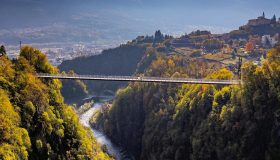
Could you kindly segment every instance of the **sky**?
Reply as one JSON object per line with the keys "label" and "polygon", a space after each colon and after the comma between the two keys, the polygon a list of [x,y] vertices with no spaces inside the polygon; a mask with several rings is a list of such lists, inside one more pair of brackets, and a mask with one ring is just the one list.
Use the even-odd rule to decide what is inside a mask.
{"label": "sky", "polygon": [[[69,36],[65,33],[69,41],[79,34],[78,40],[83,41],[83,35],[90,31],[89,36],[115,38],[126,39],[134,37],[140,34],[152,34],[155,30],[160,29],[165,33],[172,34],[180,34],[197,29],[206,30],[210,30],[215,33],[224,33],[229,31],[247,23],[248,19],[255,18],[265,12],[268,19],[274,15],[280,16],[280,10],[276,7],[280,5],[280,1],[276,0],[0,0],[0,18],[2,22],[0,25],[0,43],[1,41],[1,35],[18,34],[14,37],[19,37],[28,34],[36,36],[30,41],[38,41],[41,37],[48,36],[41,41],[51,41],[50,34],[58,33],[62,30],[69,30]],[[113,33],[116,35],[110,37]],[[74,31],[76,33],[71,35]]]}

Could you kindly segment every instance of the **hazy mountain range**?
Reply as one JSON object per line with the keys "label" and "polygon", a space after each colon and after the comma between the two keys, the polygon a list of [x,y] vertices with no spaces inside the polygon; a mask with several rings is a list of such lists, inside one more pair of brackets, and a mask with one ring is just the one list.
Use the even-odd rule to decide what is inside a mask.
{"label": "hazy mountain range", "polygon": [[152,34],[156,29],[161,29],[163,33],[177,35],[197,29],[205,29],[213,32],[220,33],[226,32],[243,24],[249,19],[259,16],[264,10],[267,15],[272,17],[273,14],[280,14],[280,10],[277,7],[280,3],[272,0],[265,1],[255,0],[233,0],[229,1],[215,0],[211,1],[205,0],[187,1],[189,0],[92,0],[1,0],[0,11],[0,18],[2,22],[0,25],[0,43],[9,44],[17,44],[21,40],[25,43],[44,43],[67,42],[84,42],[107,43],[118,40],[126,40],[134,38],[138,35]]}

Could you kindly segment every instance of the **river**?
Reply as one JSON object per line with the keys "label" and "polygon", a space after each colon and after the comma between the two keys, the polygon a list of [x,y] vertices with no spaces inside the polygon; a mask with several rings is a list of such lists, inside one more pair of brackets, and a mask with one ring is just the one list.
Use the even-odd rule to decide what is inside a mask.
{"label": "river", "polygon": [[101,145],[105,145],[107,149],[109,154],[114,156],[116,159],[117,160],[134,160],[134,158],[124,150],[120,147],[112,143],[110,139],[102,132],[91,127],[89,122],[90,120],[90,119],[96,110],[100,109],[103,103],[94,103],[93,107],[87,111],[80,115],[80,122],[86,127],[87,127],[91,128],[92,132],[93,132],[94,136]]}

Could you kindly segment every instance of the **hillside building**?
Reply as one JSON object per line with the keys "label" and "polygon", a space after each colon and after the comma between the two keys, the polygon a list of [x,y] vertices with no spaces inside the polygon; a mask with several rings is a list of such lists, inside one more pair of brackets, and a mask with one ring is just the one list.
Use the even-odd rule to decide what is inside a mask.
{"label": "hillside building", "polygon": [[[256,19],[253,19],[249,20],[247,25],[250,26],[255,26],[266,25],[273,24],[277,23],[275,14],[272,18],[273,19],[268,19],[265,17],[265,13],[262,13],[264,14]],[[280,19],[279,17],[278,23],[280,23]]]}
{"label": "hillside building", "polygon": [[262,38],[262,45],[265,46],[269,45],[273,47],[274,46],[278,43],[278,40],[274,37],[276,36],[272,37],[269,35],[263,35]]}

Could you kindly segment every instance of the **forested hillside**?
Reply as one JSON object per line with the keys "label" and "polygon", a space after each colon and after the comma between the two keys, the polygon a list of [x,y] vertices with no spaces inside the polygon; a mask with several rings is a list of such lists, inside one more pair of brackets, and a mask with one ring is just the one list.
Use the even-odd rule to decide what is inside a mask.
{"label": "forested hillside", "polygon": [[[140,45],[121,45],[120,47],[103,51],[103,53],[99,55],[88,57],[83,57],[68,61],[64,61],[59,67],[62,71],[68,71],[72,70],[78,74],[84,74],[107,75],[132,75],[136,71],[138,62],[140,61],[145,52],[145,47]],[[101,92],[107,89],[116,90],[119,86],[127,84],[126,83],[120,82],[110,83],[112,82],[86,82],[91,92],[93,90]]]}
{"label": "forested hillside", "polygon": [[[166,85],[154,84],[132,83],[124,89],[118,91],[117,96],[113,103],[112,107],[105,106],[97,116],[93,125],[103,129],[115,142],[122,144],[125,148],[133,153],[137,159],[168,159],[173,160],[190,159],[194,160],[201,159],[212,159],[227,160],[237,159],[256,160],[271,159],[275,160],[280,159],[280,128],[279,124],[280,110],[280,46],[270,50],[267,54],[267,59],[262,61],[262,66],[257,66],[250,62],[243,64],[242,71],[242,78],[243,82],[242,86],[190,85],[192,84],[176,85]],[[152,64],[149,69],[145,74],[149,76],[151,75],[164,76],[189,76],[190,74],[199,75],[196,71],[188,67],[188,72],[185,65],[193,66],[198,65],[196,62],[180,63],[180,59],[172,57],[159,57]],[[224,68],[224,69],[205,70],[200,76],[212,79],[230,79],[234,76],[232,72]]]}
{"label": "forested hillside", "polygon": [[[76,104],[86,97],[88,93],[87,87],[83,81],[79,80],[62,80],[62,84],[61,93],[63,95],[64,99],[67,104]],[[70,71],[66,74],[69,74],[73,75],[76,74],[72,71]]]}
{"label": "forested hillside", "polygon": [[17,60],[10,61],[4,53],[1,53],[0,58],[0,136],[0,159],[6,160],[29,159],[110,159],[108,155],[103,152],[89,130],[84,128],[79,122],[78,117],[72,108],[64,104],[63,98],[60,93],[61,82],[57,80],[42,80],[34,76],[36,72],[49,73],[58,73],[58,70],[49,64],[45,55],[38,50],[30,47],[23,47]]}

